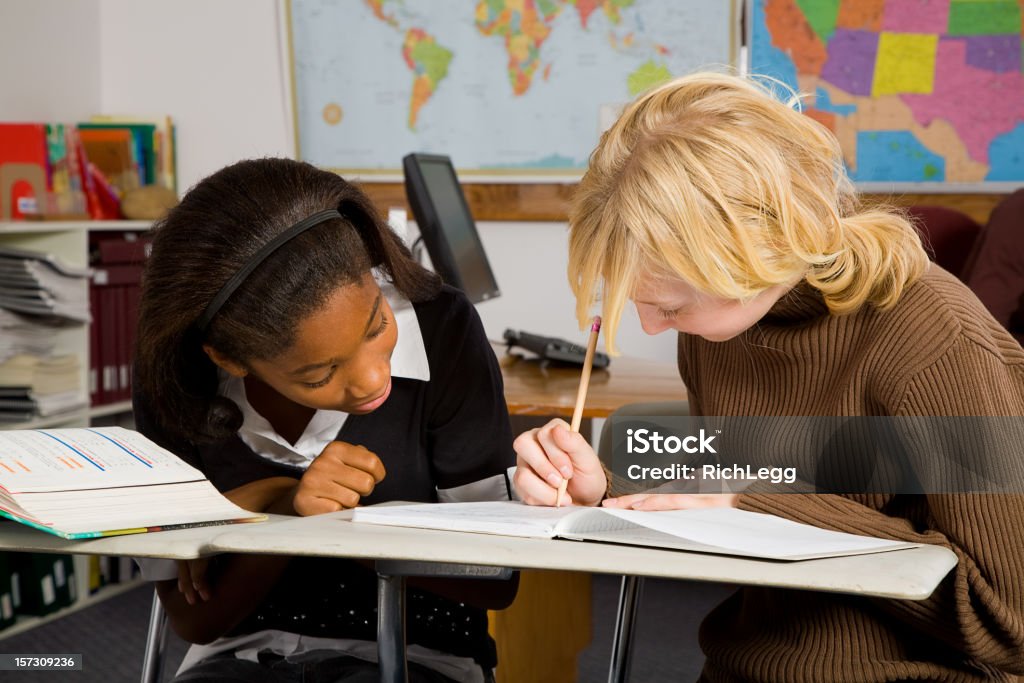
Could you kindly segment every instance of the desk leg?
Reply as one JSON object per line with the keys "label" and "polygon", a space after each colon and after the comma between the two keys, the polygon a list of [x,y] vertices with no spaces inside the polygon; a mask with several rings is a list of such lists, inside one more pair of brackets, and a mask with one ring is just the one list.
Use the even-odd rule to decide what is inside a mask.
{"label": "desk leg", "polygon": [[635,629],[636,613],[643,581],[642,577],[632,576],[623,576],[620,592],[609,673],[608,683],[625,683],[628,678],[631,652],[630,648]]}
{"label": "desk leg", "polygon": [[160,679],[167,640],[167,616],[154,589],[150,620],[146,642],[142,674],[141,679],[142,683],[157,683]]}
{"label": "desk leg", "polygon": [[386,574],[378,572],[378,660],[381,683],[408,683],[408,670],[406,656],[405,627],[405,577]]}

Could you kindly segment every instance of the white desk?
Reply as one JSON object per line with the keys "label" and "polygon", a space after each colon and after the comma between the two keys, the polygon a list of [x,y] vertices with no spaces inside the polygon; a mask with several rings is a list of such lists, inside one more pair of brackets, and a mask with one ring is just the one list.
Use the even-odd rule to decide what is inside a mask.
{"label": "white desk", "polygon": [[947,549],[935,546],[875,554],[794,562],[782,562],[597,543],[525,538],[348,523],[349,512],[340,512],[313,518],[293,519],[273,524],[254,524],[226,527],[209,545],[210,549],[226,552],[320,556],[467,564],[525,569],[551,569],[670,578],[789,588],[916,600],[927,598],[956,562],[955,555]]}
{"label": "white desk", "polygon": [[[936,546],[865,555],[794,562],[782,562],[574,541],[520,538],[350,523],[348,511],[308,518],[271,517],[272,522],[197,528],[70,542],[12,522],[0,524],[0,550],[137,556],[188,559],[223,552],[317,556],[530,569],[551,569],[754,585],[916,600],[928,597],[957,561],[950,550]],[[382,608],[378,631],[383,675],[387,664],[388,675],[381,680],[401,681],[404,661],[393,666],[385,653],[404,652],[404,628],[400,612],[389,608],[386,615]],[[378,603],[383,606],[401,605],[403,584],[385,575],[379,583]],[[401,563],[390,562],[388,574],[401,574]]]}

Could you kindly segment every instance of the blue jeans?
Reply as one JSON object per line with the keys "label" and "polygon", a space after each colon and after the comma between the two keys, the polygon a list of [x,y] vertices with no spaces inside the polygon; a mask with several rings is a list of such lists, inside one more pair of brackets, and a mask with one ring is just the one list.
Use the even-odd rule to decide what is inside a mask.
{"label": "blue jeans", "polygon": [[[173,683],[378,683],[380,674],[378,666],[374,663],[339,654],[330,650],[316,650],[287,658],[268,651],[261,651],[258,656],[260,663],[235,658],[231,652],[209,658],[190,668],[174,679]],[[453,680],[429,668],[409,662],[409,683],[453,683]]]}

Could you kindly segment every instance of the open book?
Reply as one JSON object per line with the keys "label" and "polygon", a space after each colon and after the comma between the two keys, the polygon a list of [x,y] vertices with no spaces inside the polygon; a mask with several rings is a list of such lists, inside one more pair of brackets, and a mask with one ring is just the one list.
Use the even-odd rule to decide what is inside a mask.
{"label": "open book", "polygon": [[156,531],[162,529],[267,519],[265,515],[248,512],[236,506],[218,492],[201,472],[138,433],[118,427],[105,428],[0,431],[0,515],[68,539]]}
{"label": "open book", "polygon": [[529,506],[512,502],[481,502],[377,506],[355,509],[352,521],[388,525],[473,532],[510,536],[556,538],[603,542],[780,560],[801,560],[882,552],[917,547],[921,545],[825,530],[774,516],[728,508],[713,508],[656,512],[602,508],[569,507],[557,508]]}

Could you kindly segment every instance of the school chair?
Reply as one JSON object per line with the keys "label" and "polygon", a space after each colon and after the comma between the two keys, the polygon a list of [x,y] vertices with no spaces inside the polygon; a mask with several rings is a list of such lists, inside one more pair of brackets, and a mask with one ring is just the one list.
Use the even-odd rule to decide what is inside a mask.
{"label": "school chair", "polygon": [[960,276],[997,320],[1013,334],[1018,341],[1024,343],[1024,188],[1009,194],[994,209],[979,236]]}
{"label": "school chair", "polygon": [[[631,647],[636,625],[638,607],[642,598],[643,577],[623,575],[619,595],[609,668],[608,683],[625,683],[628,679],[630,665]],[[600,461],[610,472],[614,445],[611,421],[616,418],[642,416],[684,416],[689,414],[688,401],[670,401],[664,402],[632,403],[620,407],[611,414],[602,428],[597,451]]]}
{"label": "school chair", "polygon": [[995,207],[985,226],[981,226],[968,216],[956,210],[935,206],[913,206],[908,209],[933,260],[967,285],[997,320],[1019,340],[1024,343],[1024,228],[1024,190],[1017,190],[1006,197]]}
{"label": "school chair", "polygon": [[[392,628],[379,628],[378,656],[380,668],[380,681],[408,681],[408,674],[402,663],[406,662],[405,625],[405,578],[409,576],[430,576],[452,578],[463,577],[486,578],[496,580],[509,580],[515,571],[511,568],[397,560],[377,560],[376,565],[378,580],[378,617],[382,623],[390,623]],[[154,588],[140,683],[160,683],[167,643],[168,621],[167,615]],[[494,681],[490,674],[485,674],[487,681]]]}
{"label": "school chair", "polygon": [[957,210],[939,206],[925,205],[908,206],[908,212],[920,234],[931,259],[946,270],[966,282],[966,268],[968,260],[983,228],[969,216]]}
{"label": "school chair", "polygon": [[934,261],[966,283],[968,261],[981,233],[982,226],[965,213],[939,206],[917,205],[906,208],[915,226],[920,233],[928,254]]}

